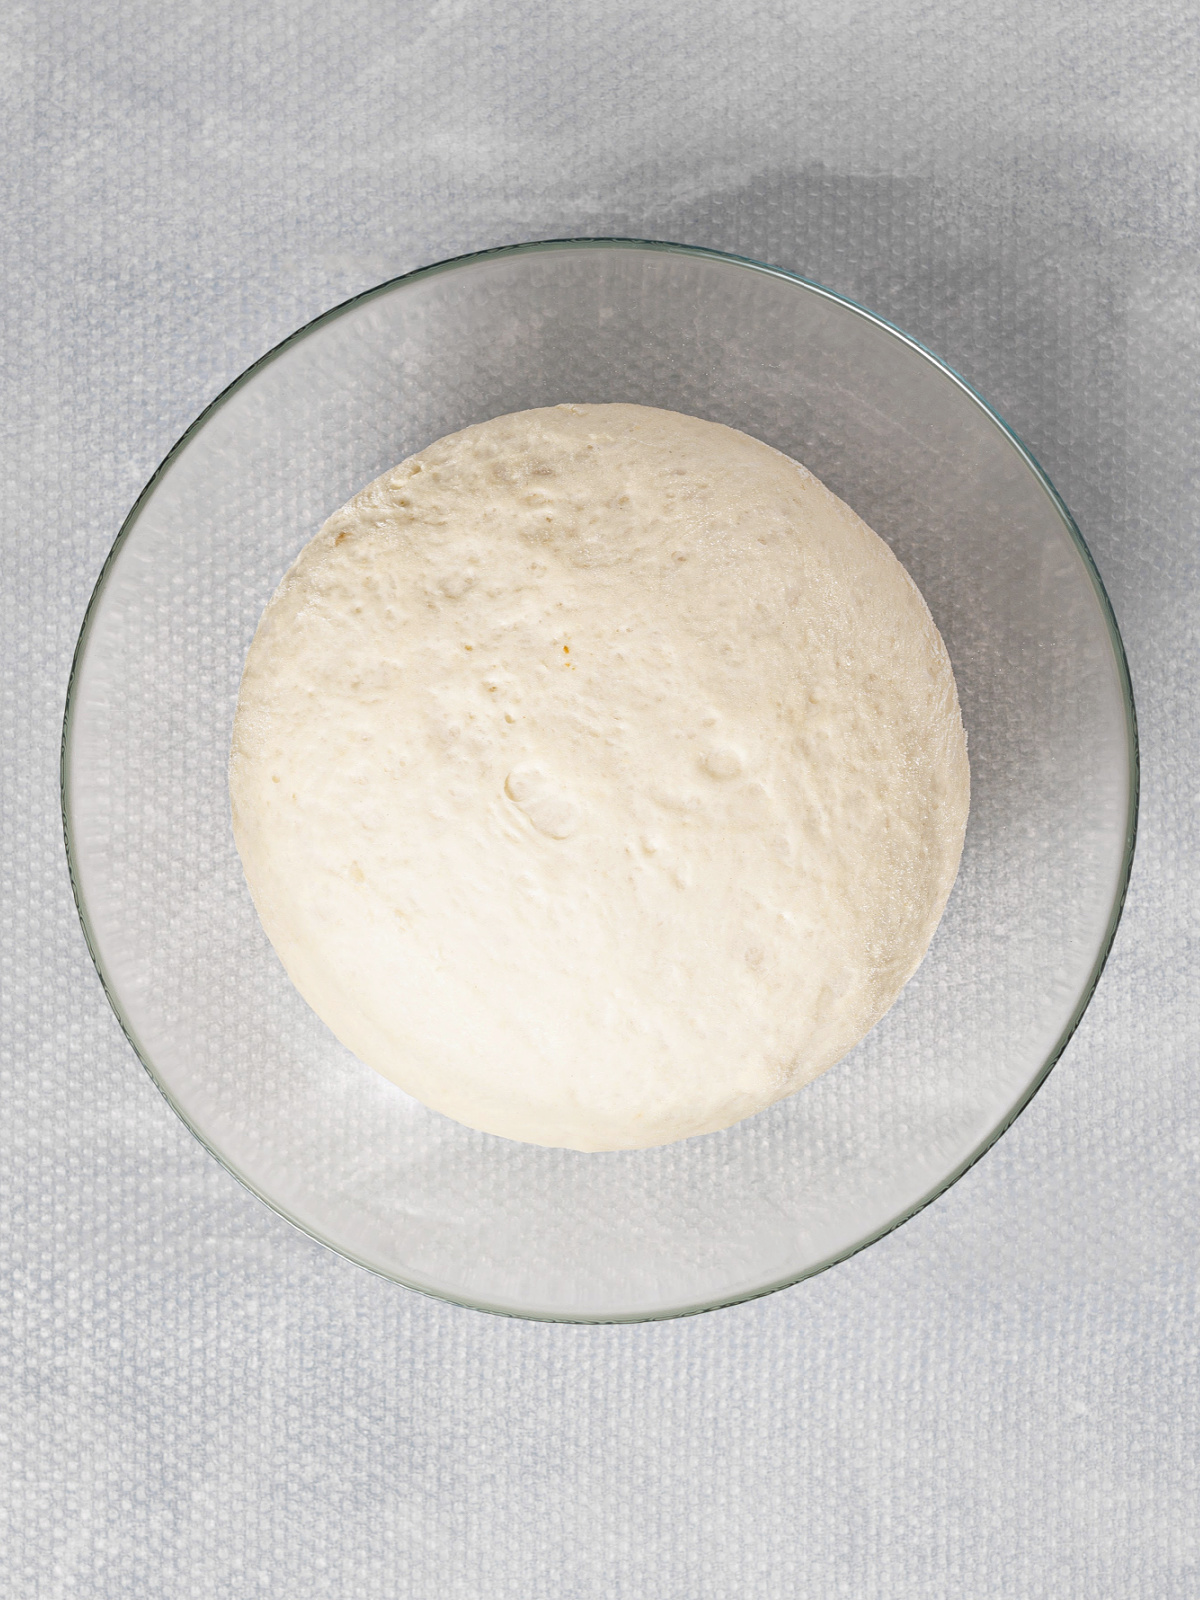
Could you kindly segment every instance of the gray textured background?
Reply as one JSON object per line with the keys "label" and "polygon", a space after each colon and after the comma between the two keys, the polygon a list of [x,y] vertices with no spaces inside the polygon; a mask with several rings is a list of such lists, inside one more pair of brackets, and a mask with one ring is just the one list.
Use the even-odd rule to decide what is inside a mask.
{"label": "gray textured background", "polygon": [[[3,837],[3,1086],[0,1589],[17,1597],[565,1597],[1154,1597],[1197,1596],[1197,896],[1196,557],[1200,483],[1200,14],[1184,6],[1069,0],[1053,7],[876,0],[614,3],[152,3],[42,4],[0,8],[3,115]],[[1028,440],[1075,512],[1108,584],[1131,656],[1144,744],[1143,828],[1127,915],[1096,999],[1065,1058],[1019,1124],[955,1189],[896,1234],[821,1278],[752,1305],[673,1324],[588,1330],[505,1322],[425,1300],[367,1276],[290,1230],[226,1177],[174,1119],[125,1045],[88,961],[65,874],[56,794],[59,723],[70,654],[95,574],[127,508],[162,454],[211,396],[268,346],[320,310],[386,276],[464,250],[534,237],[616,231],[733,249],[804,272],[891,317],[964,372]]]}

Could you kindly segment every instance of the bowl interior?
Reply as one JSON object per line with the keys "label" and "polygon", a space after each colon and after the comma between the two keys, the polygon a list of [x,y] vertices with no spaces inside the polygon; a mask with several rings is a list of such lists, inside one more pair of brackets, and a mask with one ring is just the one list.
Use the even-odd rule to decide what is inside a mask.
{"label": "bowl interior", "polygon": [[[887,1230],[953,1179],[1012,1118],[1040,1082],[1080,1015],[1111,940],[1129,865],[1136,780],[1131,705],[1119,639],[1087,554],[1044,477],[992,413],[939,363],[861,309],[789,276],[697,250],[595,242],[519,248],[447,264],[385,286],[314,323],[252,369],[184,437],[126,522],[92,603],[72,678],[64,750],[64,817],[80,912],[109,995],[143,1061],[193,1132],[258,1194],[317,1238],[379,1272],[462,1303],[523,1315],[591,1321],[671,1315],[757,1294],[815,1271]],[[262,609],[286,567],[327,515],[376,474],[444,433],[501,413],[568,400],[645,402],[732,424],[804,462],[890,543],[925,595],[954,663],[969,738],[973,806],[960,878],[928,957],[889,1015],[843,1063],[791,1099],[732,1129],[658,1150],[591,1155],[534,1148],[475,1133],[424,1109],[353,1058],[298,998],[258,923],[231,838],[225,764],[242,662]]]}

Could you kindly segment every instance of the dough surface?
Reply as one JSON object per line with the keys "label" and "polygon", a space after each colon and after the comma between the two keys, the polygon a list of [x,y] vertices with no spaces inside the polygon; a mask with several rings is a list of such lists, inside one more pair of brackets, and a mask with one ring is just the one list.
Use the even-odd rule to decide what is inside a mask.
{"label": "dough surface", "polygon": [[266,609],[248,654],[235,718],[230,777],[235,838],[261,922],[299,992],[349,1049],[423,1103],[475,1129],[540,1144],[594,1150],[652,1146],[724,1127],[791,1093],[834,1064],[887,1010],[925,953],[957,873],[970,799],[966,745],[950,661],[920,593],[884,542],[804,468],[741,432],[683,415],[631,405],[567,405],[508,415],[442,439],[376,480],[333,515],[295,562]]}

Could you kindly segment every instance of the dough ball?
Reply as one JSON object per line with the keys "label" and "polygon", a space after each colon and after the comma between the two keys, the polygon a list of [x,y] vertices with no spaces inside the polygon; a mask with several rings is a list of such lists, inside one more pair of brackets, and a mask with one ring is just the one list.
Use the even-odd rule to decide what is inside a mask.
{"label": "dough ball", "polygon": [[376,480],[333,515],[296,561],[266,609],[248,655],[235,720],[230,776],[234,834],[261,922],[298,990],[343,1043],[407,1092],[461,1123],[509,1138],[588,1151],[651,1146],[726,1127],[793,1092],[837,1062],[887,1010],[924,955],[957,873],[970,799],[966,745],[950,661],[920,593],[883,541],[802,466],[732,428],[665,411],[620,405],[563,405],[501,417],[442,439]]}

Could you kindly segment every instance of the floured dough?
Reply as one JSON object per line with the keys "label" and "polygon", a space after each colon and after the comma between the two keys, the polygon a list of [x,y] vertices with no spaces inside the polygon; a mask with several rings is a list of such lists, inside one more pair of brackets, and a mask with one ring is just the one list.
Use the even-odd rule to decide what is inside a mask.
{"label": "floured dough", "polygon": [[650,1146],[725,1127],[799,1088],[836,1062],[886,1011],[925,953],[958,870],[970,794],[965,740],[949,658],[919,592],[884,542],[805,469],[749,436],[693,417],[630,405],[567,405],[504,416],[440,440],[356,494],[303,551],[266,609],[247,658],[234,727],[231,784],[235,838],[264,928],[299,991],[349,1049],[427,1105],[477,1129],[535,1143],[593,1150]]}

